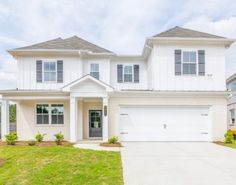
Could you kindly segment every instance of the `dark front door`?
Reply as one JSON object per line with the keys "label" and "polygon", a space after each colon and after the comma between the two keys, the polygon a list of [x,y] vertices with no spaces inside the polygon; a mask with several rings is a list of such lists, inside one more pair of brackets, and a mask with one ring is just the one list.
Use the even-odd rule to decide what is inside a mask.
{"label": "dark front door", "polygon": [[89,110],[89,137],[102,137],[102,111],[100,110]]}

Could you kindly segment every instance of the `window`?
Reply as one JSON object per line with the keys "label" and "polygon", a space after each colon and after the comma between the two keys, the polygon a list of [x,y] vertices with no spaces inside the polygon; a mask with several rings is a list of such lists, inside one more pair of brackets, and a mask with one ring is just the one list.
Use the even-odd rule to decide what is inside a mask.
{"label": "window", "polygon": [[52,105],[46,104],[37,104],[36,107],[36,124],[50,124],[54,125],[59,124],[64,124],[64,108],[63,104],[50,104]]}
{"label": "window", "polygon": [[124,82],[132,82],[133,80],[133,66],[124,66]]}
{"label": "window", "polygon": [[196,60],[197,62],[196,56],[196,52],[194,51],[184,51],[183,54],[183,67],[182,65],[183,70],[183,74],[195,75],[197,70],[196,67],[197,69]]}
{"label": "window", "polygon": [[63,124],[64,122],[64,108],[62,104],[52,104],[51,107],[51,124]]}
{"label": "window", "polygon": [[56,80],[56,62],[44,62],[44,81],[47,82],[55,82]]}
{"label": "window", "polygon": [[232,124],[236,123],[235,122],[235,109],[231,109],[230,112],[231,125]]}
{"label": "window", "polygon": [[36,107],[36,111],[37,117],[36,115],[37,119],[36,117],[37,120],[36,123],[39,124],[49,124],[49,106],[46,104],[38,104]]}
{"label": "window", "polygon": [[236,82],[234,82],[230,85],[231,87],[229,88],[233,91],[236,91]]}
{"label": "window", "polygon": [[99,79],[99,64],[90,64],[90,75],[97,79]]}

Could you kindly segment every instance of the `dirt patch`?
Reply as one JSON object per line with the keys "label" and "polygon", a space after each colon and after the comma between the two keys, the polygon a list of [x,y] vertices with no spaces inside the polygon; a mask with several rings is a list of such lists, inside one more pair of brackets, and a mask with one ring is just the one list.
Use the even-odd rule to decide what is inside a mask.
{"label": "dirt patch", "polygon": [[4,165],[5,164],[5,160],[1,159],[0,160],[0,167]]}
{"label": "dirt patch", "polygon": [[[46,146],[57,146],[55,142],[53,141],[45,141],[38,143],[37,141],[35,145],[36,146],[41,146],[39,147],[43,146],[41,147]],[[29,146],[29,145],[28,143],[32,141],[18,141],[14,144],[16,145],[8,145],[9,146]],[[61,145],[64,146],[70,146],[74,144],[67,141],[63,141]],[[6,142],[0,142],[0,146],[7,146],[7,144]]]}
{"label": "dirt patch", "polygon": [[107,147],[122,147],[121,143],[113,143],[115,144],[111,143],[100,143],[100,146]]}

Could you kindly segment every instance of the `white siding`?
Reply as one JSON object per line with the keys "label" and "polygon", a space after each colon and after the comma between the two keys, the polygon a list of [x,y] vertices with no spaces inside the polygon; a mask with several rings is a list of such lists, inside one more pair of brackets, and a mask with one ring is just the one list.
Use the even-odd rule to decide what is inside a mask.
{"label": "white siding", "polygon": [[[130,59],[123,60],[119,59],[113,60],[103,58],[91,59],[85,58],[81,59],[79,56],[49,57],[18,57],[18,73],[17,84],[19,89],[58,89],[71,82],[85,75],[90,73],[90,63],[98,63],[100,72],[100,80],[112,86],[117,90],[125,89],[140,90],[175,90],[182,91],[180,90],[217,91],[226,90],[225,79],[225,48],[222,46],[216,46],[212,45],[207,46],[191,45],[169,45],[154,45],[153,49],[146,61]],[[189,50],[205,50],[205,66],[206,76],[189,76],[183,75],[179,76],[175,76],[174,67],[174,49]],[[36,60],[55,60],[64,60],[64,79],[63,83],[36,83]],[[140,68],[140,76],[139,83],[117,83],[117,64],[139,64]]]}
{"label": "white siding", "polygon": [[99,64],[99,73],[100,71],[99,78],[100,80],[108,84],[110,84],[110,60],[108,59],[86,59],[85,61],[84,59],[83,68],[83,75],[89,74],[90,72],[90,64],[95,63]]}
{"label": "white siding", "polygon": [[[78,55],[78,57],[74,56],[70,57],[19,57],[18,60],[18,74],[17,87],[20,89],[46,89],[50,90],[54,89],[58,89],[75,80],[82,77],[83,76],[90,73],[90,63],[99,63],[100,75],[100,79],[104,82],[109,84],[110,82],[110,72],[109,70],[110,66],[110,62],[108,59],[86,60],[87,59],[81,60]],[[37,83],[36,80],[36,60],[48,61],[52,61],[63,60],[64,75],[63,79],[63,83],[59,83],[55,82],[56,83],[47,82]]]}
{"label": "white siding", "polygon": [[[202,91],[206,90],[210,91],[211,90],[215,91],[219,90],[226,90],[225,79],[225,47],[210,46],[206,46],[202,47],[203,46],[185,45],[155,45],[153,49],[154,54],[153,55],[153,59],[151,60],[152,64],[152,70],[154,70],[154,74],[153,78],[154,82],[153,87],[156,90],[197,90]],[[183,75],[179,76],[175,76],[174,67],[174,49],[189,50],[205,50],[205,66],[206,76],[200,76],[196,75],[191,76]]]}
{"label": "white siding", "polygon": [[[146,90],[147,88],[147,69],[146,62],[144,61],[131,61],[125,60],[127,61],[112,61],[111,64],[111,86],[118,90],[125,89],[132,89],[136,90],[137,89]],[[117,66],[118,64],[129,65],[133,65],[138,64],[139,66],[139,83],[118,83],[117,80]]]}

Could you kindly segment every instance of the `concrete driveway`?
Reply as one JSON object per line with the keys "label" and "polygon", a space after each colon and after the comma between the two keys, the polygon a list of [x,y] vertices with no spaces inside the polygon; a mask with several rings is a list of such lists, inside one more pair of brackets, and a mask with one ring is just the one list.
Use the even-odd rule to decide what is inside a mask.
{"label": "concrete driveway", "polygon": [[126,185],[236,185],[236,149],[233,149],[206,142],[128,142],[122,144],[126,147],[122,147],[121,151],[124,179]]}

